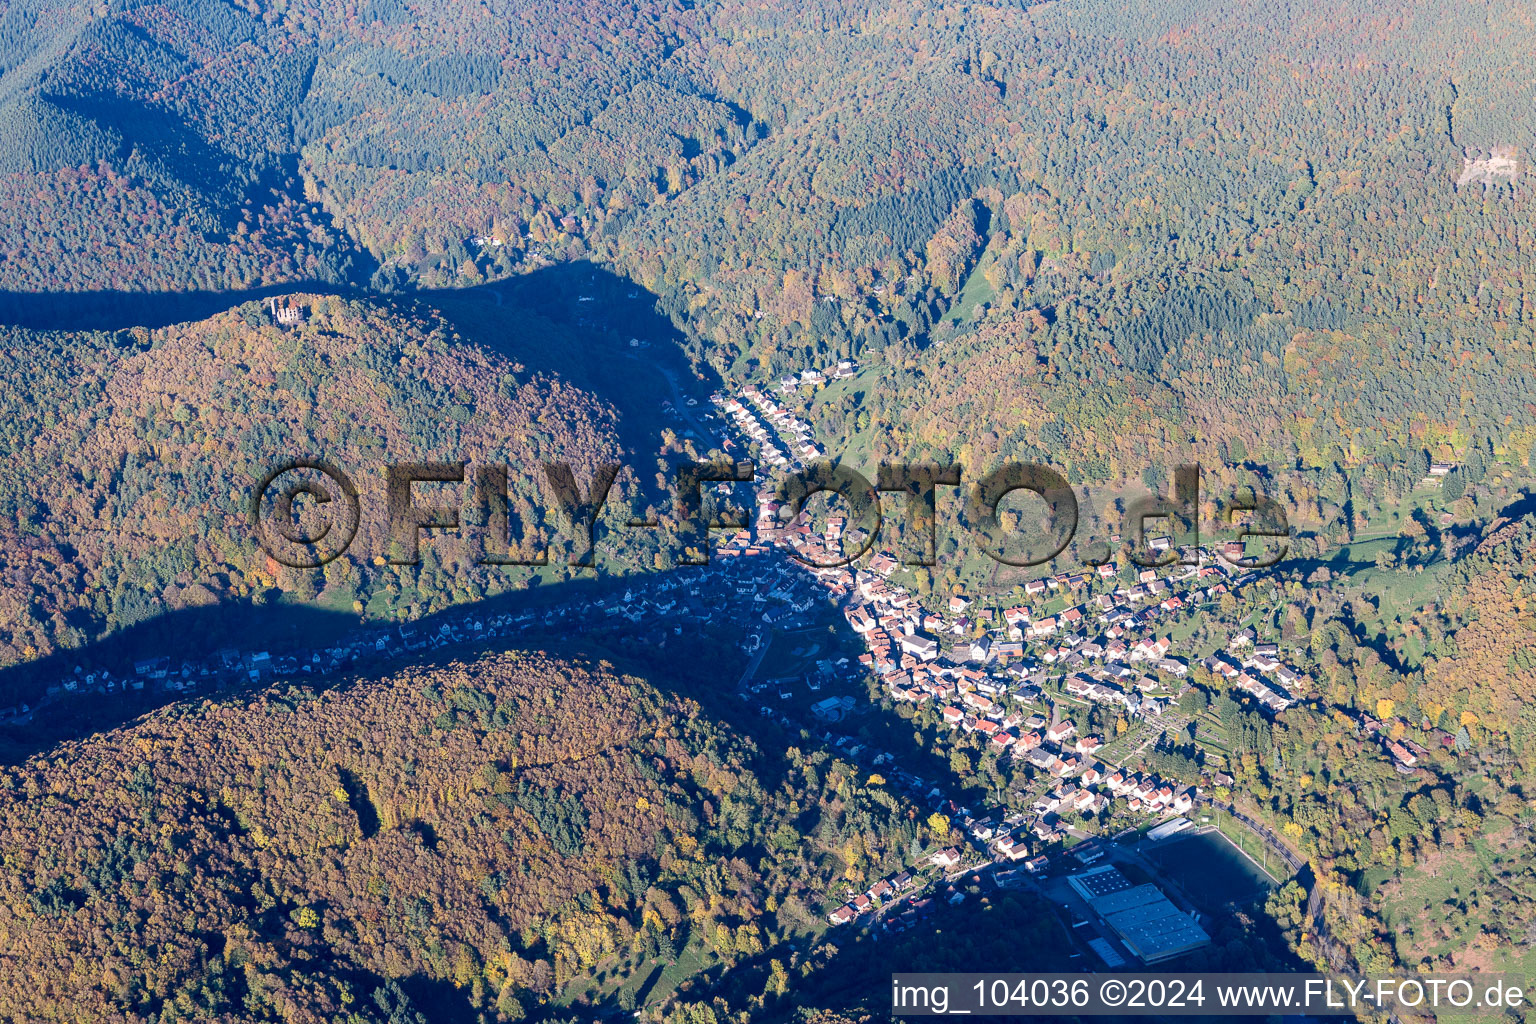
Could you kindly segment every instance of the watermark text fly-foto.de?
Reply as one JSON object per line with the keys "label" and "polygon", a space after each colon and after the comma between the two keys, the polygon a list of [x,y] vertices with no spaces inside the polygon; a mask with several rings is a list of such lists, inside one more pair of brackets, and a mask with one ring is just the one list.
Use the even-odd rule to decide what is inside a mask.
{"label": "watermark text fly-foto.de", "polygon": [[[860,540],[838,552],[789,551],[794,558],[819,569],[849,565],[878,543],[885,517],[882,496],[899,499],[903,533],[902,561],[911,567],[936,565],[937,496],[941,487],[964,489],[964,518],[971,541],[997,563],[1033,567],[1051,561],[1072,542],[1080,524],[1077,495],[1060,473],[1047,465],[1009,463],[963,486],[960,466],[934,463],[887,463],[879,465],[874,482],[843,463],[821,459],[777,479],[769,490],[781,516],[794,523],[818,493],[844,500]],[[385,466],[389,562],[415,565],[426,531],[477,531],[481,547],[481,565],[548,565],[549,551],[524,552],[510,543],[510,472],[500,464],[471,467],[465,462],[421,462]],[[274,561],[292,568],[319,568],[344,553],[355,539],[362,519],[360,491],[345,470],[321,459],[297,458],[276,465],[255,484],[248,515],[257,540]],[[1127,503],[1124,513],[1125,558],[1144,569],[1197,561],[1201,491],[1199,464],[1177,466],[1172,495],[1144,495]],[[750,462],[683,462],[672,471],[672,534],[692,552],[680,564],[706,564],[710,531],[746,529],[739,517],[705,514],[705,485],[757,483],[756,469]],[[596,467],[584,492],[568,463],[543,463],[537,475],[544,494],[571,541],[568,565],[593,568],[594,533],[611,487],[623,467],[609,462]],[[1274,566],[1285,556],[1290,531],[1283,506],[1249,490],[1220,502],[1221,516],[1240,545],[1252,536],[1276,543],[1262,555],[1229,558],[1242,569]],[[1001,512],[1005,499],[1023,491],[1040,500],[1037,531],[1010,528]],[[419,500],[416,484],[452,484],[462,488],[456,503]],[[1183,525],[1178,548],[1149,535],[1148,523],[1157,519]],[[661,524],[655,519],[628,519],[625,529],[655,529]],[[478,509],[475,528],[467,525],[459,513],[468,502]],[[1088,565],[1106,564],[1112,555],[1083,558]]]}
{"label": "watermark text fly-foto.de", "polygon": [[891,976],[891,1007],[894,1016],[1026,1015],[1129,1016],[1266,1016],[1280,1015],[1353,1016],[1381,1013],[1500,1013],[1525,1007],[1528,998],[1526,979],[1503,975],[1418,976],[1361,978],[1338,977],[1315,973],[1182,973],[1051,974],[995,973],[904,973]]}

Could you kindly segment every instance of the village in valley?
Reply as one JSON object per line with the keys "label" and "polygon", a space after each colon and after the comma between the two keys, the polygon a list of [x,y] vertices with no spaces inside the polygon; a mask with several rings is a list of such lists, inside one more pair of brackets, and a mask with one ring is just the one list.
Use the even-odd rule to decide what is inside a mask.
{"label": "village in valley", "polygon": [[[1075,908],[1067,925],[1096,925],[1087,946],[1109,967],[1126,963],[1125,952],[1147,965],[1209,943],[1187,896],[1177,906],[1155,885],[1134,886],[1104,859],[1148,866],[1136,845],[1217,830],[1214,815],[1251,832],[1252,845],[1232,848],[1278,882],[1304,864],[1266,828],[1229,805],[1232,778],[1219,768],[1205,767],[1194,782],[1164,778],[1140,765],[1157,742],[1189,725],[1206,699],[1187,700],[1192,669],[1270,717],[1311,696],[1313,682],[1250,624],[1236,630],[1216,652],[1179,650],[1168,624],[1260,579],[1263,573],[1246,567],[1242,542],[1184,550],[1159,569],[1107,563],[1083,572],[1047,574],[1024,584],[1025,603],[992,608],[962,592],[926,602],[898,581],[902,568],[894,553],[877,547],[857,564],[838,564],[848,522],[835,513],[815,527],[806,511],[787,521],[770,484],[760,480],[755,527],[723,542],[719,554],[730,558],[777,546],[824,589],[865,649],[860,656],[872,698],[916,721],[935,719],[956,736],[981,740],[982,761],[1011,766],[1014,784],[983,808],[957,802],[943,786],[893,764],[892,756],[855,743],[848,747],[933,810],[952,842],[904,870],[830,905],[828,922],[901,930],[943,896],[960,903],[962,879],[984,877],[992,885],[1044,885]],[[823,454],[808,424],[787,407],[793,393],[855,372],[847,362],[785,378],[772,391],[751,385],[712,401],[746,448],[780,471],[797,470]],[[1364,716],[1356,728],[1378,738],[1400,773],[1413,773],[1424,748]],[[830,697],[814,707],[818,715],[836,722],[850,710]],[[1081,874],[1117,875],[1104,893],[1077,884]],[[1170,537],[1149,537],[1152,552],[1173,553]],[[1129,931],[1115,926],[1128,909],[1139,923]],[[1119,890],[1139,891],[1134,907]]]}
{"label": "village in valley", "polygon": [[[1022,601],[997,606],[962,592],[926,599],[902,582],[905,570],[893,552],[876,546],[857,563],[840,564],[841,543],[853,532],[842,516],[786,515],[766,478],[759,476],[755,523],[720,539],[709,564],[680,573],[640,574],[598,594],[509,611],[456,609],[420,622],[360,627],[334,643],[287,651],[226,648],[198,658],[140,657],[118,670],[77,667],[51,683],[33,702],[0,709],[0,724],[24,725],[48,704],[91,696],[148,692],[192,696],[285,680],[320,683],[391,659],[463,645],[572,634],[619,639],[631,651],[681,651],[705,629],[730,638],[749,662],[732,695],[790,731],[815,736],[921,807],[935,843],[904,869],[857,891],[827,893],[827,924],[904,931],[942,900],[962,903],[976,886],[1034,886],[1064,908],[1063,925],[1106,965],[1158,962],[1208,943],[1197,904],[1160,875],[1143,848],[1190,835],[1243,833],[1231,851],[1276,885],[1303,864],[1276,836],[1233,806],[1221,749],[1207,746],[1203,763],[1179,779],[1150,768],[1169,736],[1207,737],[1191,725],[1210,716],[1204,693],[1223,685],[1249,708],[1271,717],[1311,697],[1312,682],[1254,625],[1236,629],[1215,652],[1180,648],[1175,623],[1265,578],[1265,572],[1242,567],[1242,544],[1181,550],[1169,537],[1149,537],[1148,546],[1172,559],[1157,569],[1109,562],[1082,572],[1041,575],[1022,584]],[[714,440],[728,451],[750,451],[779,471],[799,469],[824,453],[808,424],[788,409],[783,397],[856,372],[846,363],[784,379],[772,390],[745,385],[736,396],[713,395],[718,415],[735,434]],[[928,729],[948,744],[962,773],[987,775],[990,786],[962,786],[867,738],[877,712]],[[1406,775],[1423,753],[1395,724],[1363,718],[1357,724]],[[816,620],[844,623],[851,636],[844,647],[782,639]],[[774,644],[778,678],[755,678]]]}

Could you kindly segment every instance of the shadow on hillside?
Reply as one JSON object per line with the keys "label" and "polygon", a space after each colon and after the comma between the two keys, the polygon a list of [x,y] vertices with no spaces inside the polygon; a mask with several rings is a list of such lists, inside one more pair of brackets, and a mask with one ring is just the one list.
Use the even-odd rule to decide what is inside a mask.
{"label": "shadow on hillside", "polygon": [[[23,296],[25,317],[9,317],[42,328],[120,329],[135,325],[160,325],[211,316],[257,299],[305,291],[391,305],[410,315],[432,315],[445,322],[455,343],[478,346],[522,365],[526,373],[550,375],[589,393],[614,414],[618,439],[649,501],[665,498],[655,491],[653,467],[667,428],[681,435],[708,433],[701,400],[717,383],[688,366],[682,332],[657,310],[653,295],[593,263],[557,264],[516,278],[467,289],[417,290],[384,294],[313,281],[240,293],[158,294],[112,293]],[[196,652],[205,655],[224,647],[280,650],[334,644],[359,623],[355,615],[331,613],[315,605],[232,603],[160,614],[91,645],[0,672],[0,708],[36,700],[46,686],[71,676],[78,665],[84,675],[110,665],[120,679],[136,660],[169,656],[177,663]],[[57,739],[115,725],[121,720],[91,700],[72,701],[63,729],[33,729],[36,739],[12,745],[12,754],[32,754]],[[600,580],[566,584],[569,601],[606,588]],[[152,703],[118,692],[111,703],[127,703],[139,714]],[[0,320],[14,312],[15,295],[0,295]],[[544,603],[548,587],[527,591],[532,604]],[[254,537],[236,537],[238,543],[254,545]],[[274,461],[288,453],[272,451]]]}
{"label": "shadow on hillside", "polygon": [[246,302],[265,302],[268,298],[302,292],[324,293],[362,297],[365,293],[351,286],[315,279],[238,291],[160,292],[111,291],[53,292],[40,293],[0,290],[0,324],[36,330],[83,331],[115,331],[138,327],[157,329],[178,323],[202,320]]}
{"label": "shadow on hillside", "polygon": [[[533,625],[514,637],[466,641],[424,651],[385,651],[324,678],[317,675],[205,682],[191,695],[155,689],[62,697],[45,705],[32,725],[0,729],[0,764],[15,764],[75,739],[88,737],[205,700],[241,703],[266,695],[281,702],[296,688],[342,691],[404,668],[419,671],[502,649],[531,649],[612,664],[617,671],[643,677],[662,692],[697,702],[700,715],[750,740],[757,751],[750,766],[767,792],[784,786],[792,769],[787,750],[825,751],[870,768],[867,754],[853,758],[848,740],[869,742],[870,728],[888,717],[874,707],[858,721],[825,727],[807,711],[808,700],[795,701],[796,718],[786,723],[759,715],[756,701],[741,700],[736,684],[750,660],[732,641],[733,615],[709,630],[679,619],[683,632],[668,636],[665,650],[635,644],[635,626],[591,611],[597,599],[625,592],[635,581],[609,577],[549,584],[450,609],[409,623],[417,637],[430,637],[444,625],[553,608],[576,609],[579,627]],[[310,605],[231,603],[223,606],[171,612],[83,650],[0,672],[0,691],[6,698],[75,676],[75,664],[94,672],[109,666],[116,678],[135,678],[134,661],[175,653],[173,671],[184,657],[195,661],[226,646],[269,650],[274,658],[289,650],[321,650],[366,630],[370,636],[399,637],[399,627],[380,623],[360,627],[356,616],[326,611]],[[401,978],[403,988],[432,1024],[475,1018],[464,991],[429,977]],[[767,974],[766,958],[731,966],[716,962],[693,976],[694,993],[746,983],[748,995],[762,990]],[[910,728],[893,716],[881,733],[906,744],[892,751],[902,762],[933,756],[928,778],[958,795],[959,785],[936,756],[915,746]],[[698,602],[714,608],[739,599],[735,582],[721,571],[699,568],[674,571],[700,573]],[[852,632],[829,604],[810,614],[819,630],[834,625],[842,642],[854,642]],[[628,1016],[612,994],[581,1010],[603,1018]],[[751,863],[769,854],[754,846],[734,853]],[[653,987],[664,972],[653,971],[648,980]]]}
{"label": "shadow on hillside", "polygon": [[[702,400],[718,382],[691,368],[685,354],[686,338],[643,289],[596,265],[577,261],[475,288],[381,294],[317,284],[320,293],[415,307],[442,316],[459,342],[493,349],[537,372],[552,373],[615,407],[620,441],[644,481],[661,445],[662,432],[709,434]],[[118,681],[132,677],[135,661],[168,657],[177,671],[183,660],[200,661],[222,650],[314,651],[335,645],[360,626],[358,617],[303,603],[229,602],[213,607],[172,611],[147,619],[94,644],[0,671],[0,708],[39,701],[46,689],[109,667]],[[685,612],[665,625],[684,627],[664,657],[642,666],[679,681],[703,672],[692,694],[709,714],[741,721],[749,734],[773,733],[769,751],[800,744],[799,728],[781,729],[774,716],[759,716],[758,701],[743,701],[734,690],[742,666],[732,668],[724,682],[707,674],[724,662],[677,651],[689,642],[696,619],[742,595],[709,571],[682,569],[710,580],[696,618]],[[181,699],[181,694],[146,689],[114,692],[107,697],[66,694],[38,711],[31,726],[0,729],[0,757],[15,762],[67,739],[109,729]],[[304,287],[296,285],[254,293],[180,296],[123,294],[104,326],[174,322],[188,315],[206,315],[269,293],[291,293]],[[543,585],[481,601],[467,614],[464,605],[413,624],[422,633],[434,632],[439,621],[557,603],[578,604],[626,587],[624,580],[598,578]],[[644,661],[619,629],[604,631],[585,627],[551,636],[520,638],[506,645],[544,643],[563,650],[576,643],[614,654],[616,663]],[[910,748],[892,751],[928,763],[923,776],[953,783],[948,767],[915,744],[910,729],[891,715],[891,728],[880,730],[882,742]],[[855,740],[869,743],[874,714],[844,727]],[[827,608],[830,624],[850,650],[858,647],[841,616]],[[736,639],[761,626],[761,608],[735,624]],[[229,684],[229,697],[273,685],[269,676],[254,684]],[[30,296],[34,313],[54,298],[78,301],[78,296]],[[463,654],[447,648],[443,658]],[[764,698],[777,707],[776,693]]]}
{"label": "shadow on hillside", "polygon": [[[659,312],[656,298],[637,285],[590,261],[556,264],[513,278],[464,289],[408,289],[385,293],[315,279],[241,292],[154,293],[122,292],[24,294],[0,291],[0,322],[41,330],[121,330],[137,327],[155,328],[208,318],[246,304],[288,295],[311,294],[397,306],[404,312],[437,315],[449,325],[457,341],[499,353],[534,372],[555,375],[614,408],[620,442],[627,452],[645,461],[634,464],[637,471],[648,469],[666,428],[683,437],[708,435],[703,399],[720,384],[710,370],[690,364],[687,340],[675,324]],[[648,482],[652,474],[641,471],[638,478]],[[247,311],[266,318],[264,308]]]}
{"label": "shadow on hillside", "polygon": [[[660,445],[663,428],[682,436],[707,437],[711,432],[703,412],[708,395],[721,385],[719,379],[704,364],[694,365],[688,357],[688,342],[677,326],[658,311],[657,298],[637,285],[593,263],[580,261],[551,266],[529,274],[472,288],[410,291],[391,298],[435,311],[454,326],[463,341],[502,353],[537,371],[552,373],[613,405],[619,414],[620,438],[627,450],[647,461],[632,467],[643,477]],[[558,339],[559,345],[545,344],[542,335]]]}
{"label": "shadow on hillside", "polygon": [[[603,659],[697,703],[705,714],[756,740],[766,759],[766,775],[774,775],[787,748],[821,749],[829,736],[869,747],[861,761],[881,749],[951,794],[962,787],[943,758],[916,743],[911,725],[856,696],[859,713],[834,725],[819,721],[807,708],[822,695],[795,683],[796,700],[784,704],[774,692],[748,699],[736,687],[752,659],[737,647],[738,638],[758,628],[750,595],[717,562],[708,567],[682,567],[670,572],[697,575],[683,606],[659,623],[636,625],[622,617],[596,614],[595,603],[644,586],[636,577],[599,576],[544,584],[452,607],[406,624],[415,639],[435,637],[447,626],[465,638],[438,648],[404,649],[399,624],[371,621],[305,603],[233,601],[214,606],[166,612],[85,647],[0,670],[0,707],[26,703],[35,707],[33,722],[0,727],[0,763],[15,764],[66,741],[117,728],[168,707],[203,700],[247,700],[262,692],[284,693],[291,687],[344,688],[402,668],[446,664],[489,650],[527,648]],[[221,665],[220,652],[269,652],[273,663],[288,655],[303,660],[350,642],[364,647],[359,659],[328,674],[297,669],[282,677],[265,668],[252,680],[243,666],[201,678],[193,669],[191,689],[178,693],[135,672],[138,663],[166,657],[170,679],[178,675],[184,663]],[[857,651],[860,642],[834,607],[822,602],[805,614],[804,633],[825,637],[824,656]],[[510,637],[473,639],[469,623],[531,614],[531,621]],[[85,693],[82,680],[106,669],[118,683],[111,693]],[[123,689],[124,681],[145,680],[143,690]],[[784,634],[774,644],[794,645],[798,634]],[[772,673],[759,665],[753,680],[764,682]],[[763,701],[775,707],[772,717],[759,712]],[[382,637],[390,646],[381,652],[370,648]],[[77,680],[76,692],[60,689],[67,680]],[[858,678],[850,671],[843,688]]]}
{"label": "shadow on hillside", "polygon": [[[1077,974],[1085,968],[1072,939],[1043,892],[1031,885],[1005,887],[972,877],[944,889],[952,896],[931,901],[918,922],[899,931],[881,934],[854,927],[826,933],[827,946],[811,941],[808,957],[819,969],[795,980],[791,996],[774,996],[768,988],[775,958],[795,971],[799,958],[786,961],[782,948],[730,963],[717,962],[692,976],[688,992],[677,994],[685,1001],[707,1005],[717,996],[736,1006],[755,996],[764,999],[752,1019],[768,1022],[803,1020],[803,1009],[833,1010],[860,1019],[872,1014],[878,1019],[889,1014],[888,984],[894,967],[905,973],[953,973],[985,968],[1001,971],[1024,970]],[[1270,918],[1227,910],[1207,917],[1203,923],[1215,933],[1216,945],[1165,962],[1167,971],[1297,972],[1308,969]],[[401,987],[430,1022],[472,1020],[476,1012],[465,991],[444,981],[418,976],[402,979]],[[529,1020],[629,1020],[634,1012],[610,993],[596,1002],[535,1007]],[[635,1005],[644,1005],[665,972],[665,964],[648,959],[640,969],[645,978],[636,991]],[[1130,965],[1110,974],[1131,971]]]}
{"label": "shadow on hillside", "polygon": [[[168,657],[170,677],[174,678],[184,662],[218,661],[221,650],[232,650],[242,655],[266,651],[274,660],[299,652],[321,651],[360,636],[382,636],[399,649],[399,625],[380,622],[361,625],[358,615],[327,610],[312,604],[282,601],[258,604],[244,599],[207,607],[168,611],[78,650],[59,652],[27,664],[0,669],[0,705],[41,704],[29,725],[0,727],[0,761],[16,763],[66,740],[116,728],[165,707],[206,698],[243,700],[265,691],[283,692],[292,686],[337,689],[384,675],[406,664],[430,666],[460,659],[485,645],[462,644],[428,651],[377,652],[330,675],[298,672],[282,677],[265,670],[258,679],[240,678],[246,669],[233,669],[218,679],[191,678],[195,688],[182,695],[147,680],[142,690],[115,690],[109,694],[56,692],[48,702],[48,688],[106,671],[117,681],[145,681],[136,671],[136,663]],[[599,579],[543,587],[487,599],[415,620],[407,625],[422,636],[434,634],[442,622],[535,609],[558,601],[584,602],[623,588],[622,581]],[[507,647],[540,646],[537,633],[500,645]]]}
{"label": "shadow on hillside", "polygon": [[[412,651],[382,652],[333,673],[245,674],[232,668],[217,680],[199,677],[196,689],[180,693],[146,682],[143,690],[122,689],[122,680],[137,680],[136,662],[169,657],[168,671],[215,658],[223,651],[313,654],[367,635],[400,638],[399,626],[303,603],[232,601],[217,606],[164,612],[83,648],[0,671],[0,708],[26,702],[35,707],[33,722],[0,728],[0,764],[16,764],[73,739],[88,737],[203,699],[241,702],[299,686],[333,690],[358,685],[408,665],[421,668],[448,663],[487,649],[528,648],[601,659],[699,704],[701,713],[754,741],[760,756],[754,770],[769,791],[783,784],[789,749],[828,750],[847,760],[855,743],[866,748],[857,758],[871,773],[870,752],[881,749],[951,795],[963,792],[947,761],[917,741],[910,724],[867,703],[857,669],[838,683],[857,690],[859,714],[832,726],[809,713],[813,695],[801,684],[793,702],[778,699],[779,686],[746,700],[736,686],[750,660],[735,644],[748,631],[763,631],[760,606],[717,566],[673,571],[699,578],[693,602],[650,626],[592,613],[592,603],[637,584],[633,578],[600,577],[547,583],[452,608],[409,623],[418,636],[434,636],[445,625],[555,607],[575,610],[575,617],[555,626],[532,625],[514,636]],[[31,326],[112,329],[206,318],[239,303],[305,291],[435,310],[457,335],[457,342],[496,350],[537,373],[554,374],[615,407],[620,441],[637,471],[650,469],[665,429],[708,436],[704,397],[718,384],[689,365],[684,336],[644,290],[590,263],[557,265],[523,277],[467,289],[380,294],[317,282],[238,294],[97,296],[95,308],[75,296],[26,296]],[[828,652],[862,649],[837,609],[822,602],[810,614]],[[410,994],[429,1005],[433,1021],[465,1019],[461,994],[423,981]],[[62,691],[38,706],[49,689],[105,669],[119,682],[111,694]],[[644,631],[667,640],[665,648],[636,642]],[[623,1015],[616,1005],[595,1007],[602,1016]],[[6,316],[12,296],[0,296],[0,320]],[[741,856],[753,862],[765,851],[741,850]],[[755,681],[785,672],[762,668]],[[718,964],[708,972],[715,981],[727,970]]]}

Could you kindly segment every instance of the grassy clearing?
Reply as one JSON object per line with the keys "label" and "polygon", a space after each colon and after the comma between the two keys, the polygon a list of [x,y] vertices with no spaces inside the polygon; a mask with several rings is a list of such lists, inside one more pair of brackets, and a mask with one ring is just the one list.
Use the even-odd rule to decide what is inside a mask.
{"label": "grassy clearing", "polygon": [[[720,963],[706,948],[702,938],[691,941],[670,963],[648,958],[638,969],[613,977],[609,974],[622,965],[616,956],[597,966],[598,977],[604,980],[595,980],[580,988],[570,987],[554,1003],[564,1007],[590,1006],[618,999],[620,993],[629,992],[636,998],[635,1007],[658,1003],[677,992],[683,982]],[[639,998],[643,991],[644,999]]]}
{"label": "grassy clearing", "polygon": [[1378,884],[1374,889],[1382,904],[1382,917],[1395,934],[1399,957],[1411,964],[1430,958],[1453,958],[1461,969],[1514,973],[1529,977],[1536,971],[1536,950],[1526,944],[1484,943],[1478,940],[1485,927],[1499,918],[1507,884],[1521,885],[1524,860],[1520,837],[1505,824],[1494,824],[1490,818],[1490,829],[1459,850],[1446,850]]}
{"label": "grassy clearing", "polygon": [[1437,514],[1442,506],[1440,499],[1440,485],[1418,488],[1403,498],[1396,507],[1373,519],[1364,530],[1357,534],[1357,542],[1386,537],[1396,538],[1407,522],[1413,518],[1413,514],[1420,511]]}
{"label": "grassy clearing", "polygon": [[944,318],[944,322],[957,326],[969,323],[982,305],[993,300],[997,294],[985,277],[985,272],[992,264],[994,257],[993,250],[985,251],[975,267],[967,278],[958,297]]}

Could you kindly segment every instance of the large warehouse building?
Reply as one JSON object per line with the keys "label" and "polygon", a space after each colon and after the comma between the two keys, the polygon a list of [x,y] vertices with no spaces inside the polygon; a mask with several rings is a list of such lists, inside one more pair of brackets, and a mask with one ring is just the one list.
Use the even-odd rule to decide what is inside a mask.
{"label": "large warehouse building", "polygon": [[1190,915],[1180,910],[1152,884],[1134,885],[1112,865],[1103,865],[1069,877],[1068,881],[1134,956],[1147,965],[1163,962],[1210,944],[1211,939]]}

